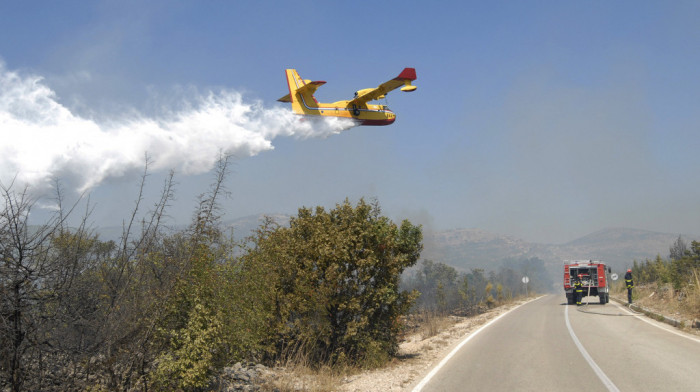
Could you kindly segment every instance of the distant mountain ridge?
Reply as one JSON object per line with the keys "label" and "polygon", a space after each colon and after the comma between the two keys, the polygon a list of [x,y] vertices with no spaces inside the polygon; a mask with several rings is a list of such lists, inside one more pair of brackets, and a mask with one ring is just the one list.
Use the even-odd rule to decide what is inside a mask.
{"label": "distant mountain ridge", "polygon": [[[576,260],[589,259],[605,261],[615,268],[621,269],[631,265],[634,260],[643,261],[647,259],[653,259],[658,255],[667,258],[670,246],[678,239],[678,234],[663,233],[637,229],[623,228],[606,228],[587,235],[564,244],[546,244],[530,243],[514,237],[496,234],[477,229],[460,229],[437,232],[431,235],[426,235],[423,258],[446,263],[460,269],[467,270],[472,268],[497,267],[504,259],[537,257],[549,264],[562,264],[564,260]],[[686,242],[698,240],[698,236],[680,234]]]}

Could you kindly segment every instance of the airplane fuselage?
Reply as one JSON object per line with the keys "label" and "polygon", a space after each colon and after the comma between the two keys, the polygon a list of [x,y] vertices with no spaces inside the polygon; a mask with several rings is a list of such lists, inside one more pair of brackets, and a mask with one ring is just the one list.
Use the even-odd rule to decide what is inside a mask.
{"label": "airplane fuselage", "polygon": [[396,120],[396,116],[386,105],[369,103],[370,101],[383,99],[388,92],[400,87],[402,91],[413,91],[417,88],[411,85],[411,81],[416,80],[415,69],[406,67],[399,76],[384,83],[377,87],[359,90],[355,94],[354,99],[337,101],[332,103],[319,103],[313,95],[319,86],[323,85],[326,81],[314,81],[302,79],[294,69],[286,69],[289,94],[279,99],[280,102],[290,102],[294,113],[307,116],[319,116],[345,118],[352,119],[360,125],[390,125]]}
{"label": "airplane fuselage", "polygon": [[303,96],[301,100],[304,107],[304,114],[345,118],[353,119],[361,125],[372,125],[376,126],[393,124],[397,116],[385,105],[377,104],[351,105],[349,100],[333,102],[334,103],[317,103],[317,107],[307,105]]}

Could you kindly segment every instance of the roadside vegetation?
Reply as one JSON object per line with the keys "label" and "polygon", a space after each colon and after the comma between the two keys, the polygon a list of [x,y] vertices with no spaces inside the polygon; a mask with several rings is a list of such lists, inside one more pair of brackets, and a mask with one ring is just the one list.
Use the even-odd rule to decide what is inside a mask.
{"label": "roadside vegetation", "polygon": [[397,225],[382,215],[379,205],[361,200],[354,206],[347,199],[332,209],[302,208],[285,228],[267,220],[248,240],[238,244],[225,235],[219,220],[218,200],[227,194],[223,186],[229,160],[221,159],[212,187],[200,197],[189,227],[175,232],[164,227],[167,209],[175,193],[172,173],[163,185],[160,201],[144,211],[143,202],[147,165],[134,209],[126,219],[120,241],[102,241],[89,224],[91,205],[77,225],[68,226],[68,217],[77,213],[72,206],[64,206],[60,186],[56,187],[57,212],[49,221],[37,226],[29,219],[36,204],[28,189],[16,189],[11,185],[0,184],[0,364],[0,390],[84,390],[88,391],[137,390],[197,391],[213,389],[218,371],[237,362],[269,364],[304,363],[316,368],[377,367],[396,354],[404,319],[418,294],[399,289],[401,272],[417,262],[422,248],[421,228],[405,221]]}
{"label": "roadside vegetation", "polygon": [[[430,311],[438,314],[473,315],[498,305],[526,295],[545,292],[551,289],[552,282],[545,268],[544,262],[537,258],[518,259],[506,259],[497,270],[487,272],[483,269],[473,269],[468,272],[460,272],[448,265],[430,260],[424,260],[421,266],[404,275],[403,285],[407,290],[414,290],[420,293],[414,307],[414,311]],[[527,275],[529,280],[528,284],[524,284],[521,279]]]}
{"label": "roadside vegetation", "polygon": [[[43,224],[31,223],[32,210],[37,207],[29,189],[17,189],[11,184],[0,184],[0,352],[0,390],[169,391],[193,391],[218,389],[217,380],[221,370],[236,363],[280,366],[326,380],[326,385],[359,369],[376,368],[396,358],[400,341],[417,325],[434,335],[446,326],[440,321],[451,315],[472,316],[526,294],[521,276],[530,275],[529,293],[545,291],[551,285],[540,259],[508,260],[495,272],[476,269],[465,273],[438,262],[426,261],[408,272],[418,262],[422,248],[422,229],[408,221],[397,224],[382,215],[379,203],[360,200],[355,206],[346,200],[329,210],[320,207],[301,208],[285,227],[268,219],[246,240],[236,243],[220,223],[219,199],[228,195],[223,185],[229,162],[223,157],[210,188],[199,197],[190,226],[180,230],[166,228],[168,208],[176,193],[172,174],[163,182],[158,202],[146,209],[143,204],[149,165],[144,170],[133,210],[126,216],[120,240],[103,240],[91,227],[89,202],[82,213],[64,203],[63,190],[56,184],[56,213]],[[274,385],[280,391],[297,387]]]}
{"label": "roadside vegetation", "polygon": [[[681,320],[685,326],[692,326],[689,324],[700,324],[700,280],[700,242],[692,241],[689,246],[680,236],[670,247],[668,258],[663,258],[659,255],[653,260],[646,260],[642,262],[634,261],[632,271],[635,287],[633,291],[633,301],[637,302],[672,318]],[[619,284],[619,292],[627,293],[623,284]]]}
{"label": "roadside vegetation", "polygon": [[[404,274],[402,285],[405,289],[419,294],[409,316],[408,325],[419,331],[424,339],[435,335],[462,317],[471,317],[485,312],[493,308],[526,296],[549,291],[553,283],[546,270],[544,262],[537,258],[524,258],[522,259],[506,259],[497,270],[487,272],[483,269],[475,268],[468,272],[461,272],[446,264],[424,259],[421,265]],[[528,285],[522,282],[524,275],[529,277]]]}

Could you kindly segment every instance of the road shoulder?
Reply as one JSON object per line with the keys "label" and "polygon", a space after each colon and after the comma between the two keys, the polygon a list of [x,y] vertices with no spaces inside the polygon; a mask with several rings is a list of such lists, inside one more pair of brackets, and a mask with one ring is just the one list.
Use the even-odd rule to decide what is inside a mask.
{"label": "road shoulder", "polygon": [[411,335],[401,344],[397,358],[384,368],[364,372],[344,378],[338,387],[340,391],[352,392],[361,391],[373,392],[386,391],[409,391],[417,384],[446,356],[462,341],[485,324],[514,308],[540,297],[536,297],[517,301],[493,309],[483,314],[471,318],[460,317],[456,323],[434,336],[424,339],[418,334]]}

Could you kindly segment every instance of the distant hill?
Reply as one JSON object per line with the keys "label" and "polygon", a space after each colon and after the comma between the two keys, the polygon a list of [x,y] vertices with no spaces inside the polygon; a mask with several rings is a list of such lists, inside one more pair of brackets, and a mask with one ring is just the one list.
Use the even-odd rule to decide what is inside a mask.
{"label": "distant hill", "polygon": [[[614,268],[620,270],[631,265],[634,260],[654,259],[658,255],[668,257],[669,249],[679,234],[662,233],[636,229],[622,228],[607,228],[563,244],[558,245],[530,243],[517,238],[487,232],[477,229],[459,229],[439,232],[426,236],[423,258],[445,263],[463,270],[474,268],[494,269],[500,266],[503,260],[509,258],[526,258],[537,257],[549,264],[562,265],[564,260],[576,260],[589,259],[605,261]],[[681,235],[686,242],[699,239],[699,236]]]}
{"label": "distant hill", "polygon": [[[658,255],[667,259],[669,255],[669,249],[677,239],[679,234],[662,233],[636,229],[622,228],[609,228],[598,231],[555,248],[559,251],[557,255],[569,254],[576,255],[588,254],[592,257],[608,261],[614,265],[628,266],[635,260],[642,261],[648,259],[653,259]],[[698,236],[686,235],[680,235],[687,242],[700,239]]]}
{"label": "distant hill", "polygon": [[424,237],[424,250],[422,254],[422,258],[445,263],[464,270],[478,267],[482,268],[496,264],[507,258],[533,257],[534,254],[540,254],[539,246],[513,237],[488,232],[478,229],[456,229],[452,230],[437,232],[431,235],[426,233]]}
{"label": "distant hill", "polygon": [[[556,266],[563,264],[563,260],[585,260],[589,259],[605,261],[615,269],[621,270],[631,265],[634,260],[642,261],[648,259],[653,259],[658,255],[668,258],[669,248],[678,239],[678,234],[664,233],[628,228],[606,228],[587,235],[564,244],[547,244],[531,243],[515,237],[493,233],[478,229],[457,229],[424,234],[424,250],[421,258],[445,263],[466,272],[472,268],[497,269],[505,259],[517,259],[537,257],[549,265]],[[222,222],[225,227],[233,228],[235,239],[245,238],[263,222],[266,215],[282,225],[287,225],[291,216],[283,214],[259,214]],[[700,240],[700,236],[682,234],[683,239],[688,243],[693,240]]]}

